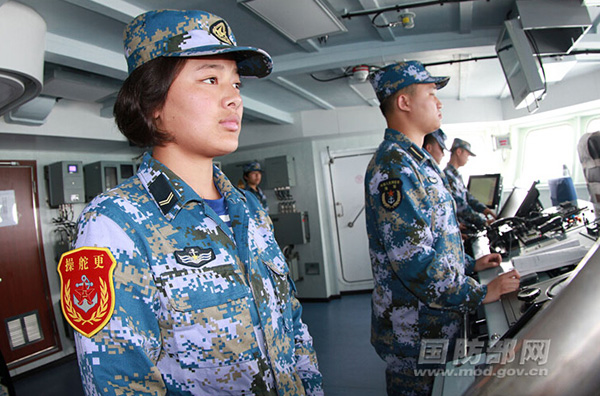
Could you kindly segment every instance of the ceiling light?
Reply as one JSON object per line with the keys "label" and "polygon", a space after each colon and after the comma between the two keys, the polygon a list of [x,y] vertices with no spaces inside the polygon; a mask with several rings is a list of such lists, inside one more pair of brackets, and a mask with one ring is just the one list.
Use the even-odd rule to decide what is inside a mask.
{"label": "ceiling light", "polygon": [[410,29],[414,28],[415,24],[414,21],[414,17],[417,15],[414,13],[409,11],[405,11],[400,14],[400,15],[398,19],[402,24],[405,29]]}
{"label": "ceiling light", "polygon": [[582,5],[587,6],[600,6],[600,0],[583,0],[582,3]]}
{"label": "ceiling light", "polygon": [[325,4],[322,0],[298,0],[292,1],[270,0],[237,0],[239,4],[243,5],[252,11],[293,42],[347,31],[346,27],[340,22],[336,16]]}
{"label": "ceiling light", "polygon": [[352,78],[360,82],[364,82],[367,80],[369,73],[370,69],[369,66],[365,65],[360,65],[358,66],[354,66],[352,69]]}

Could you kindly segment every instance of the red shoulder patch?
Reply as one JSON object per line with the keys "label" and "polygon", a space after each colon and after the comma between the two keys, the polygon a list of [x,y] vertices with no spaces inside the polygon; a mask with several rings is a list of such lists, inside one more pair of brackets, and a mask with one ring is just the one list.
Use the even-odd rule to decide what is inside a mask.
{"label": "red shoulder patch", "polygon": [[91,337],[107,324],[113,312],[115,303],[115,296],[113,274],[116,265],[116,261],[111,253],[107,248],[88,247],[82,247],[63,254],[57,267],[61,281],[61,308],[66,319],[73,328],[86,337]]}

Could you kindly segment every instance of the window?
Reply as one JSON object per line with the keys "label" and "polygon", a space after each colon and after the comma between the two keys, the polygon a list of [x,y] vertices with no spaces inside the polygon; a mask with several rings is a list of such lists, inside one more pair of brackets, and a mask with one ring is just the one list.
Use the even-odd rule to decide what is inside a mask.
{"label": "window", "polygon": [[600,118],[594,118],[596,119],[592,119],[588,124],[586,130],[587,133],[591,133],[593,132],[600,131]]}
{"label": "window", "polygon": [[574,132],[571,125],[561,125],[530,130],[526,135],[524,141],[523,167],[521,173],[521,181],[527,184],[537,179],[544,184],[550,179],[561,177],[563,173],[563,165],[566,164],[572,172],[576,149],[574,137]]}

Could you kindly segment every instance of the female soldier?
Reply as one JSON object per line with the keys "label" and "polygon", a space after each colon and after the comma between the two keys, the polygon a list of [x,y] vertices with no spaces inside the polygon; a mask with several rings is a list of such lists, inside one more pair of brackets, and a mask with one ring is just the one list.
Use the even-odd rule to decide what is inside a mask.
{"label": "female soldier", "polygon": [[[80,215],[75,250],[64,255],[59,266],[63,287],[63,312],[78,331],[76,342],[82,378],[87,395],[113,394],[274,395],[322,394],[321,379],[311,338],[301,318],[301,308],[283,256],[274,239],[272,225],[267,214],[253,195],[240,192],[211,161],[237,149],[243,109],[240,93],[240,76],[265,77],[273,67],[268,53],[251,47],[238,47],[226,21],[207,12],[164,10],[141,14],[127,26],[124,36],[129,73],[115,104],[115,118],[120,130],[132,143],[153,149],[146,153],[136,175],[114,189],[95,198]],[[98,275],[92,270],[109,267],[114,258],[114,276]],[[114,297],[114,311],[109,309]]]}

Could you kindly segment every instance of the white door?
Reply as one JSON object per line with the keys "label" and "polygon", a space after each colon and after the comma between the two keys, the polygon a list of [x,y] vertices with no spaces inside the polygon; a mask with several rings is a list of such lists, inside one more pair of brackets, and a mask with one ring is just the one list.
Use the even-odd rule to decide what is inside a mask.
{"label": "white door", "polygon": [[373,154],[374,150],[372,152],[350,155],[333,157],[329,165],[333,198],[335,211],[339,253],[341,264],[341,275],[342,281],[349,284],[373,281],[368,248],[368,240],[366,231],[364,207],[364,177],[367,166]]}

